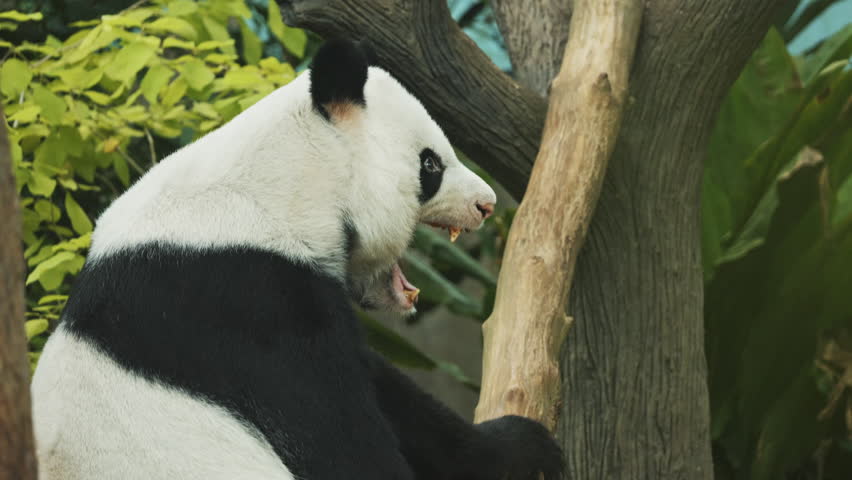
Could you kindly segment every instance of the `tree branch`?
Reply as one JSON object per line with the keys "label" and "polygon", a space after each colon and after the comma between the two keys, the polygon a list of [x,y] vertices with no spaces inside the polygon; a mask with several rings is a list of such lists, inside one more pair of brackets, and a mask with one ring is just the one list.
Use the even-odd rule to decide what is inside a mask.
{"label": "tree branch", "polygon": [[509,236],[498,283],[494,312],[484,324],[483,382],[475,419],[479,422],[509,414],[523,415],[545,423],[551,429],[555,428],[560,402],[559,353],[570,324],[565,309],[575,265],[598,198],[609,158],[615,145],[628,90],[628,79],[642,16],[642,0],[577,0],[560,72],[553,82],[542,144],[532,172],[528,191],[516,214]]}
{"label": "tree branch", "polygon": [[279,0],[283,15],[288,24],[313,31],[327,37],[341,36],[367,39],[376,52],[380,66],[388,70],[420,100],[441,125],[453,144],[484,168],[514,196],[519,199],[523,194],[538,147],[547,104],[540,96],[521,86],[499,70],[477,46],[461,31],[451,17],[446,2],[429,0]]}

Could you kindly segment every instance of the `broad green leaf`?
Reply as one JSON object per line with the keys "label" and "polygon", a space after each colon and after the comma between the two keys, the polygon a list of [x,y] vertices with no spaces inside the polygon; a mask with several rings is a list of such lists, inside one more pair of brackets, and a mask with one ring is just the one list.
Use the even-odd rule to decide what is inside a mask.
{"label": "broad green leaf", "polygon": [[183,98],[187,90],[188,86],[187,82],[184,78],[180,77],[173,81],[166,88],[163,93],[161,103],[162,107],[169,107],[175,104]]}
{"label": "broad green leaf", "polygon": [[163,64],[158,64],[150,67],[143,79],[139,88],[147,101],[152,104],[156,104],[158,94],[168,83],[175,72]]}
{"label": "broad green leaf", "polygon": [[108,46],[119,38],[120,29],[99,25],[94,28],[86,32],[84,36],[78,41],[74,41],[76,36],[69,37],[66,41],[66,45],[74,45],[70,47],[70,52],[62,58],[62,63],[69,64],[74,64],[87,59],[97,51]]}
{"label": "broad green leaf", "polygon": [[236,51],[232,44],[233,41],[230,36],[225,26],[212,18],[206,16],[202,16],[202,22],[205,29],[213,40],[221,42],[218,47],[224,52],[230,54],[236,54]]}
{"label": "broad green leaf", "polygon": [[0,67],[0,91],[8,97],[16,97],[27,88],[32,78],[32,73],[27,64],[16,58],[9,58]]}
{"label": "broad green leaf", "polygon": [[187,50],[194,50],[196,47],[194,43],[190,41],[182,40],[175,37],[169,37],[164,40],[162,44],[163,48],[179,48]]}
{"label": "broad green leaf", "polygon": [[109,77],[123,83],[127,83],[134,79],[136,75],[156,53],[156,49],[147,43],[139,41],[129,45],[121,49],[113,61],[104,68],[104,73]]}
{"label": "broad green leaf", "polygon": [[79,234],[85,234],[91,232],[93,229],[93,224],[86,213],[71,195],[70,193],[66,193],[65,200],[65,208],[74,230]]}
{"label": "broad green leaf", "polygon": [[37,171],[32,171],[29,179],[27,183],[27,187],[32,194],[41,196],[48,197],[53,193],[57,181]]}
{"label": "broad green leaf", "polygon": [[188,61],[179,67],[182,77],[192,89],[201,90],[211,83],[215,77],[212,71],[207,67],[203,61],[193,58]]}
{"label": "broad green leaf", "polygon": [[127,163],[125,159],[120,155],[114,153],[113,157],[113,167],[117,176],[124,186],[127,187],[130,185],[130,179],[129,168]]}
{"label": "broad green leaf", "polygon": [[49,201],[43,199],[39,199],[34,204],[34,209],[39,216],[41,221],[51,223],[55,223],[59,221],[61,217],[61,210],[55,205]]}
{"label": "broad green leaf", "polygon": [[25,326],[26,336],[28,340],[29,340],[38,335],[45,332],[49,327],[49,323],[47,319],[37,319],[26,321]]}
{"label": "broad green leaf", "polygon": [[268,4],[268,28],[290,52],[300,58],[304,56],[307,40],[307,36],[302,30],[289,27],[284,24],[277,2],[271,0]]}
{"label": "broad green leaf", "polygon": [[67,106],[64,100],[47,88],[39,84],[32,84],[32,91],[35,102],[41,107],[41,116],[45,122],[53,124],[59,123],[63,114],[67,111]]}
{"label": "broad green leaf", "polygon": [[22,108],[18,109],[15,113],[9,116],[9,120],[13,122],[30,123],[36,120],[41,112],[41,107],[35,104],[27,104]]}
{"label": "broad green leaf", "polygon": [[[78,255],[72,252],[62,251],[37,264],[35,268],[31,271],[26,280],[26,284],[29,285],[40,280],[46,275],[50,273],[56,273],[63,269],[68,263],[73,261]],[[58,282],[52,277],[49,281],[49,285],[58,285]],[[44,287],[51,291],[55,286],[52,288]]]}
{"label": "broad green leaf", "polygon": [[109,104],[111,100],[109,96],[103,93],[92,90],[88,90],[83,92],[84,95],[97,104],[104,106]]}
{"label": "broad green leaf", "polygon": [[805,83],[810,83],[822,69],[831,63],[838,60],[845,60],[848,62],[850,55],[852,55],[852,22],[845,27],[827,39],[818,49],[815,53],[807,58],[802,68],[802,77]]}
{"label": "broad green leaf", "polygon": [[162,17],[152,22],[144,24],[144,29],[151,32],[166,34],[174,34],[189,40],[196,40],[198,34],[192,24],[182,19],[174,17]]}
{"label": "broad green leaf", "polygon": [[255,33],[249,26],[244,19],[240,24],[241,35],[243,43],[243,56],[248,64],[257,64],[262,55],[262,42]]}
{"label": "broad green leaf", "polygon": [[170,15],[179,16],[185,16],[193,13],[198,10],[198,6],[196,2],[188,0],[177,0],[168,3],[167,8]]}
{"label": "broad green leaf", "polygon": [[266,82],[259,73],[256,68],[244,67],[243,68],[230,70],[225,75],[218,83],[225,89],[252,89],[258,85]]}
{"label": "broad green leaf", "polygon": [[64,69],[57,72],[57,74],[68,87],[74,90],[84,90],[92,87],[100,81],[103,75],[104,71],[100,69],[87,70],[82,66],[71,69]]}
{"label": "broad green leaf", "polygon": [[29,14],[20,12],[16,10],[9,11],[0,12],[0,19],[6,19],[18,22],[33,21],[41,21],[43,17],[42,13],[38,12]]}

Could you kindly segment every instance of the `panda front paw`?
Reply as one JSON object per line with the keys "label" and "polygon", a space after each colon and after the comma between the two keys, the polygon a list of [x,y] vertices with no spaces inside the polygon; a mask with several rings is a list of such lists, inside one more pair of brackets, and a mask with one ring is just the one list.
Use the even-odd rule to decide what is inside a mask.
{"label": "panda front paw", "polygon": [[560,480],[564,466],[561,450],[550,433],[542,424],[521,416],[505,416],[476,425],[477,430],[482,434],[483,448],[480,452],[477,471],[470,477],[479,480],[539,480],[539,473],[543,474],[544,480]]}

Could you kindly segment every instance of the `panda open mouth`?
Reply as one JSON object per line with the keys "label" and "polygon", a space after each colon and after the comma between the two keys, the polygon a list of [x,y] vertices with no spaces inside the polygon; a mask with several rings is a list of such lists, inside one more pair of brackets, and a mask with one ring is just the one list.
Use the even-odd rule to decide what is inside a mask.
{"label": "panda open mouth", "polygon": [[419,295],[420,289],[409,282],[403,273],[398,263],[395,263],[392,268],[392,287],[396,298],[404,309],[411,309],[416,303]]}

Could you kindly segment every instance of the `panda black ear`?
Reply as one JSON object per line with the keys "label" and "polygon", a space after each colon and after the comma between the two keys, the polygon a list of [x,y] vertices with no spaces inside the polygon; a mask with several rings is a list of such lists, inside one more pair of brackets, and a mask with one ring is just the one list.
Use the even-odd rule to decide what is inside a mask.
{"label": "panda black ear", "polygon": [[327,119],[331,120],[341,115],[345,115],[353,106],[365,107],[364,86],[366,82],[369,63],[368,54],[362,46],[347,40],[329,40],[317,52],[310,67],[311,83],[310,90],[314,107],[322,115]]}

